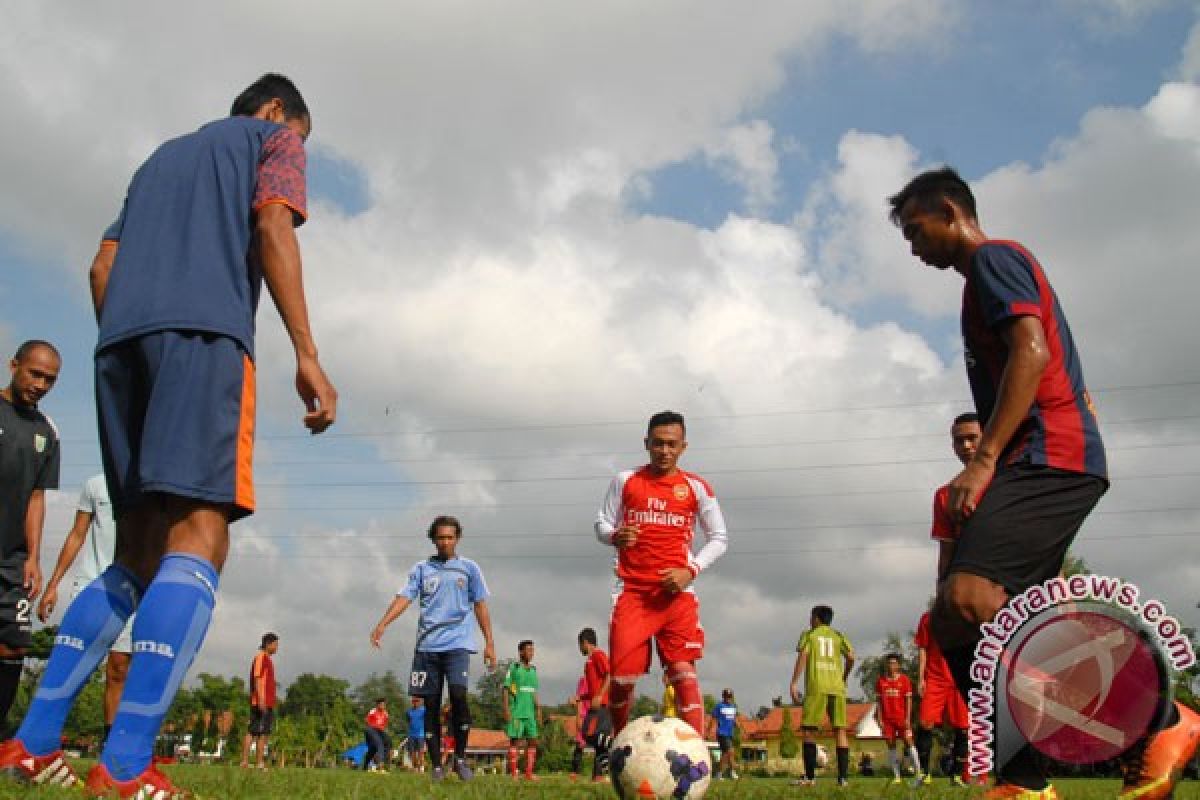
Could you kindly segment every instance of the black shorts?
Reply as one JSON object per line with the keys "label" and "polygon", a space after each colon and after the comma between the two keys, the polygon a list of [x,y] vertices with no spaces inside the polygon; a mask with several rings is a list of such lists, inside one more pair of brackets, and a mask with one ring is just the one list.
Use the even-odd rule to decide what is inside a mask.
{"label": "black shorts", "polygon": [[14,649],[28,649],[32,644],[32,620],[33,606],[24,587],[24,574],[25,558],[21,558],[0,562],[0,643]]}
{"label": "black shorts", "polygon": [[409,696],[418,696],[429,699],[425,706],[436,709],[440,704],[444,685],[466,687],[469,681],[470,651],[460,649],[440,652],[415,651],[409,681]]}
{"label": "black shorts", "polygon": [[588,743],[595,746],[597,739],[602,736],[606,737],[612,734],[612,722],[609,708],[605,706],[591,708],[584,719],[581,734]]}
{"label": "black shorts", "polygon": [[717,739],[720,752],[723,754],[733,749],[734,744],[732,736],[717,735]]}
{"label": "black shorts", "polygon": [[248,727],[248,734],[255,736],[260,736],[272,734],[275,716],[273,709],[264,709],[252,706],[250,719]]}
{"label": "black shorts", "polygon": [[1083,522],[1108,488],[1108,482],[1100,477],[1034,465],[1018,464],[998,471],[975,511],[964,524],[948,572],[963,572],[978,575],[1001,585],[1011,596],[1057,576],[1061,570],[1066,553]]}

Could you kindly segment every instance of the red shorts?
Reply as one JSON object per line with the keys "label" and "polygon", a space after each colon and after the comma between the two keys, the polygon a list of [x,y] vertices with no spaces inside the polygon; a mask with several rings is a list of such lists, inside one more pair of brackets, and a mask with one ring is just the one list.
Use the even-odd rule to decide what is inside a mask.
{"label": "red shorts", "polygon": [[669,593],[661,591],[645,592],[625,589],[618,598],[612,613],[609,636],[611,671],[614,677],[639,677],[647,672],[651,662],[650,638],[655,640],[660,660],[664,665],[676,662],[693,662],[703,657],[704,634],[699,622],[699,605],[695,594],[690,592]]}
{"label": "red shorts", "polygon": [[923,728],[934,728],[940,726],[944,721],[956,729],[967,729],[969,724],[969,717],[966,705],[952,680],[926,681],[926,693],[922,696],[919,711],[919,719]]}
{"label": "red shorts", "polygon": [[911,736],[911,727],[908,722],[904,720],[884,718],[882,722],[882,731],[885,740],[889,742],[894,741],[897,737],[906,739]]}

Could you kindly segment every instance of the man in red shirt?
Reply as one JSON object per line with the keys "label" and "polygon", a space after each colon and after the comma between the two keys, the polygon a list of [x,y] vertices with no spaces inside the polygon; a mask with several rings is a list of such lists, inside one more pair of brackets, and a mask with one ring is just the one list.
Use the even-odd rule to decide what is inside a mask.
{"label": "man in red shirt", "polygon": [[[944,484],[935,493],[933,504],[931,538],[939,542],[937,580],[939,584],[947,577],[949,568],[961,530],[961,524],[951,515],[948,504],[950,484]],[[956,456],[964,466],[970,462],[975,453],[982,435],[978,414],[974,412],[966,412],[959,415],[953,420],[951,428],[952,446]]]}
{"label": "man in red shirt", "polygon": [[[676,465],[687,446],[684,417],[676,412],[663,411],[650,418],[644,443],[651,462],[636,470],[622,471],[612,481],[594,526],[598,540],[617,549],[617,573],[621,586],[612,614],[609,641],[612,658],[611,710],[614,736],[626,725],[636,682],[651,664],[650,640],[654,638],[660,659],[675,690],[680,717],[702,735],[704,724],[703,700],[694,665],[703,655],[704,635],[699,620],[699,606],[692,584],[701,571],[712,565],[727,548],[726,526],[712,488],[703,478],[680,470]],[[698,553],[692,553],[693,531],[698,527],[707,539]]]}
{"label": "man in red shirt", "polygon": [[875,715],[887,744],[888,759],[894,775],[893,783],[901,783],[900,759],[895,748],[896,738],[902,738],[919,774],[921,769],[921,762],[915,747],[911,727],[912,701],[913,695],[911,681],[901,670],[901,656],[896,653],[889,653],[885,659],[885,673],[877,679],[875,688],[877,700]]}
{"label": "man in red shirt", "polygon": [[955,732],[952,747],[955,762],[953,781],[956,785],[962,785],[962,776],[967,754],[967,730],[969,722],[968,711],[938,644],[930,632],[930,612],[925,612],[919,620],[914,642],[918,648],[918,692],[920,699],[916,745],[920,765],[924,766],[925,774],[919,774],[916,783],[928,785],[932,782],[930,764],[934,729],[946,722]]}
{"label": "man in red shirt", "polygon": [[267,740],[273,728],[276,699],[276,687],[275,674],[272,656],[278,651],[279,638],[275,633],[269,632],[263,635],[259,651],[252,662],[250,678],[251,694],[250,698],[251,716],[247,733],[244,739],[241,766],[247,768],[252,741],[254,742],[257,755],[257,766],[261,769],[266,769],[265,758]]}
{"label": "man in red shirt", "polygon": [[363,762],[363,770],[367,770],[374,762],[380,772],[387,772],[392,748],[392,743],[387,730],[389,722],[389,714],[386,707],[386,698],[376,698],[375,705],[366,715],[365,735],[367,747]]}
{"label": "man in red shirt", "polygon": [[585,687],[579,699],[588,706],[584,717],[581,732],[585,742],[593,747],[595,753],[592,777],[593,782],[602,782],[607,769],[608,749],[612,733],[612,723],[609,707],[609,692],[611,685],[611,675],[608,657],[598,646],[596,631],[591,628],[584,628],[578,635],[578,643],[581,654],[586,658],[583,679]]}

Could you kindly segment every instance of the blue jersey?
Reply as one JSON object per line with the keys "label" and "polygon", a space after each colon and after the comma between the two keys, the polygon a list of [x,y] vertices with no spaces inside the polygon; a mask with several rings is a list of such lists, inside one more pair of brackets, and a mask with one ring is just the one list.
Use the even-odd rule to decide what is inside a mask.
{"label": "blue jersey", "polygon": [[1039,319],[1051,357],[1041,377],[1032,407],[1001,455],[1000,466],[1022,462],[1107,478],[1106,456],[1090,398],[1085,386],[1081,362],[1059,302],[1039,263],[1028,250],[1013,241],[989,241],[976,250],[967,273],[963,299],[962,325],[969,382],[979,416],[986,423],[994,412],[1000,380],[1010,354],[998,329],[1013,318],[1027,316]]}
{"label": "blue jersey", "polygon": [[407,709],[408,733],[409,738],[423,738],[426,708],[422,706],[419,708],[411,708]]}
{"label": "blue jersey", "polygon": [[105,244],[118,246],[100,314],[98,349],[138,336],[164,330],[189,330],[221,334],[235,339],[246,353],[253,355],[254,319],[262,283],[261,267],[253,247],[253,215],[265,205],[279,202],[291,208],[295,225],[303,220],[305,212],[305,155],[301,138],[286,126],[239,115],[212,122],[194,132],[164,143],[136,170],[119,217],[104,234]]}
{"label": "blue jersey", "polygon": [[711,713],[717,724],[717,735],[727,737],[732,736],[734,732],[737,715],[737,707],[730,703],[720,702],[713,709]]}
{"label": "blue jersey", "polygon": [[445,652],[455,650],[477,651],[475,633],[474,603],[487,599],[489,594],[481,571],[477,564],[469,559],[458,557],[445,561],[432,557],[415,565],[410,573],[407,586],[398,594],[419,603],[420,612],[415,650],[429,652]]}

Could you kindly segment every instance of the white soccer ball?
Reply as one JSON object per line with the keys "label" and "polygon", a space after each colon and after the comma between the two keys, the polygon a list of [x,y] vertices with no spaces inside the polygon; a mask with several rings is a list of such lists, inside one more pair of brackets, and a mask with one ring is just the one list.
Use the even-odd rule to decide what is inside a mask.
{"label": "white soccer ball", "polygon": [[712,775],[712,766],[709,751],[702,736],[680,719],[657,716],[642,717],[628,724],[613,741],[610,750],[610,772],[613,786],[618,796],[624,800],[639,798],[682,798],[697,800],[706,794]]}

